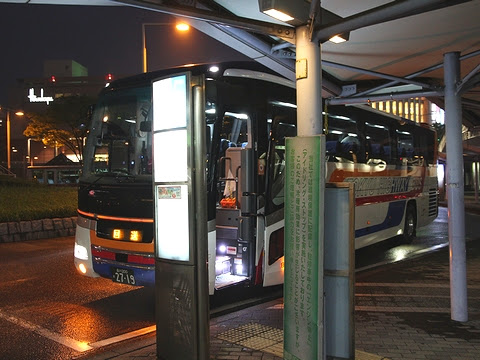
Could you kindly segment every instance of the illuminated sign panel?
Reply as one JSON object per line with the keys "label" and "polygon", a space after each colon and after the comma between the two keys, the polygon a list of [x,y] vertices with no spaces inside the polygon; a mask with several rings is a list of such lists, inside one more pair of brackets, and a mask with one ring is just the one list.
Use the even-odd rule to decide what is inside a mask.
{"label": "illuminated sign panel", "polygon": [[154,173],[154,182],[188,181],[187,150],[187,129],[179,129],[181,130],[176,130],[154,133],[154,155],[156,163],[156,169]]}
{"label": "illuminated sign panel", "polygon": [[43,88],[41,89],[40,90],[40,97],[36,96],[35,93],[34,88],[30,88],[29,90],[29,94],[27,97],[29,98],[30,102],[45,102],[48,106],[49,104],[49,103],[54,101],[53,97],[48,96],[44,96],[44,92]]}
{"label": "illuminated sign panel", "polygon": [[173,129],[174,128],[186,127],[187,116],[186,81],[186,76],[183,75],[161,80],[153,83],[153,90],[154,100],[157,96],[161,101],[154,101],[153,107],[154,115],[153,131]]}
{"label": "illuminated sign panel", "polygon": [[188,214],[189,210],[188,185],[160,185],[156,187],[157,213],[157,228],[156,232],[157,236],[157,256],[164,259],[185,261],[189,261],[189,219]]}
{"label": "illuminated sign panel", "polygon": [[189,156],[190,146],[189,147],[188,118],[189,94],[188,90],[189,77],[185,74],[180,75],[154,81],[152,85],[153,105],[153,144],[154,166],[155,228],[155,240],[156,256],[161,259],[190,262],[190,246],[191,236],[190,213],[193,208],[189,192],[191,176],[190,177],[191,168]]}

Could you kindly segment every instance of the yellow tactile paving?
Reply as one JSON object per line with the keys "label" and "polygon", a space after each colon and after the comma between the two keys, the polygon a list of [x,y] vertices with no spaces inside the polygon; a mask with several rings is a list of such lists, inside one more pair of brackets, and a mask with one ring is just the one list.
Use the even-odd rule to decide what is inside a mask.
{"label": "yellow tactile paving", "polygon": [[256,350],[260,350],[279,356],[283,356],[283,330],[256,323],[250,323],[224,332],[217,335],[217,338],[223,340],[234,343]]}
{"label": "yellow tactile paving", "polygon": [[273,340],[277,342],[283,342],[283,330],[274,328],[269,329],[271,330],[267,330],[263,332],[258,336],[260,336],[267,339]]}
{"label": "yellow tactile paving", "polygon": [[[217,338],[223,340],[250,348],[251,349],[269,353],[279,357],[283,357],[283,330],[256,323],[249,323],[226,331],[217,335]],[[356,350],[355,355],[355,360],[388,360],[388,359],[380,356]]]}
{"label": "yellow tactile paving", "polygon": [[275,341],[263,338],[260,336],[253,336],[239,342],[237,343],[239,344],[255,350],[262,350],[276,344],[276,342]]}

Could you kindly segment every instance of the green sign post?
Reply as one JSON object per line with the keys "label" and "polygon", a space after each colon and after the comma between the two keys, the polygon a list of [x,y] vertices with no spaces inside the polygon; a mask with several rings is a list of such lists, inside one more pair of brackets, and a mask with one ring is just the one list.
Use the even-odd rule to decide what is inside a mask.
{"label": "green sign post", "polygon": [[316,136],[287,138],[286,143],[285,230],[285,272],[284,295],[284,359],[289,360],[310,360],[323,358],[323,226],[324,211],[323,206],[325,182],[325,142],[323,134]]}

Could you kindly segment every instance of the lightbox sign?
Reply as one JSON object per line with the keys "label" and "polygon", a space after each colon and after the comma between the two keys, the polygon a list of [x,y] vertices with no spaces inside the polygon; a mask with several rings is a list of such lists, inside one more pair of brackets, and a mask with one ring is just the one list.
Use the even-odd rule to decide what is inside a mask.
{"label": "lightbox sign", "polygon": [[44,90],[42,87],[40,90],[40,96],[35,95],[35,91],[34,88],[30,88],[29,90],[29,94],[27,97],[29,98],[30,102],[45,102],[48,106],[49,104],[49,103],[54,101],[53,97],[49,96],[44,96]]}
{"label": "lightbox sign", "polygon": [[192,207],[189,190],[191,177],[188,154],[190,150],[188,138],[188,107],[190,103],[189,84],[190,80],[188,74],[179,75],[154,81],[152,85],[153,105],[153,160],[155,212],[156,256],[162,259],[181,261],[190,261],[190,222],[189,212]]}

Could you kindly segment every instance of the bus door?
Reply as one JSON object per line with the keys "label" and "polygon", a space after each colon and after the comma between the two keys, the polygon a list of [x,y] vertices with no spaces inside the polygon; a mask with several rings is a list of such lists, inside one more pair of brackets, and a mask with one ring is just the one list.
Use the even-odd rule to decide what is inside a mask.
{"label": "bus door", "polygon": [[279,118],[274,123],[271,132],[267,156],[266,175],[267,180],[266,189],[265,218],[264,244],[263,275],[263,285],[268,286],[282,284],[284,280],[284,198],[285,172],[285,138],[296,136],[296,127],[292,122],[285,119]]}
{"label": "bus door", "polygon": [[215,275],[215,289],[219,289],[245,281],[251,280],[254,273],[254,256],[256,209],[255,182],[254,151],[251,128],[251,119],[247,114],[230,111],[225,111],[223,115],[222,128],[220,135],[219,158],[219,175],[218,182],[219,200],[216,210],[216,244]]}

